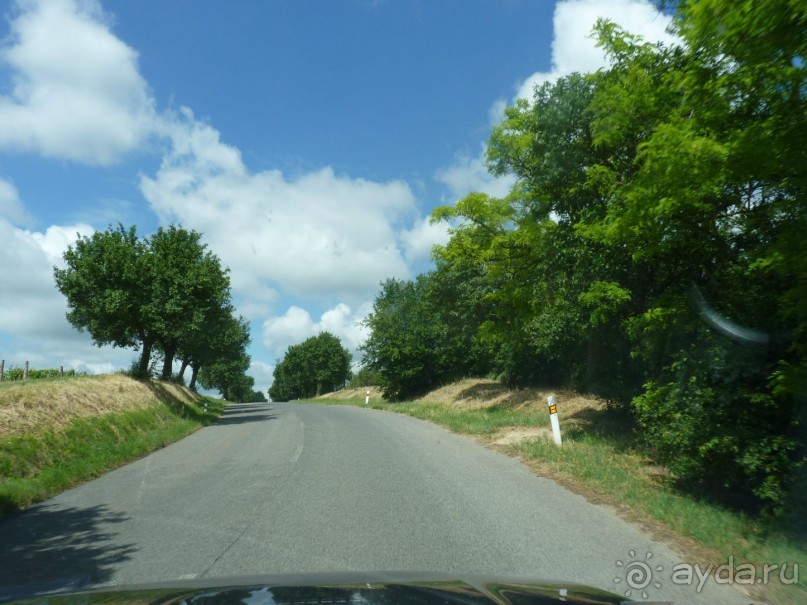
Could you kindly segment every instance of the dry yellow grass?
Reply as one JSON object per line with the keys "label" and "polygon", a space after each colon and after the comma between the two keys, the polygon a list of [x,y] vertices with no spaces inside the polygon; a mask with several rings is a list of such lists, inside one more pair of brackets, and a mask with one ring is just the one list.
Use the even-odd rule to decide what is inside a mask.
{"label": "dry yellow grass", "polygon": [[140,382],[121,374],[112,374],[95,377],[72,377],[63,379],[7,383],[0,385],[0,439],[14,435],[58,429],[70,423],[73,419],[111,413],[148,408],[168,399],[189,402],[198,399],[190,390],[179,385],[168,383],[150,383]]}
{"label": "dry yellow grass", "polygon": [[555,391],[536,388],[526,388],[510,389],[498,382],[488,379],[467,378],[430,392],[421,397],[420,401],[443,404],[458,408],[471,409],[494,407],[510,407],[518,409],[539,408],[546,409],[548,395],[555,395],[560,418],[575,422],[581,421],[592,410],[601,411],[605,406],[605,402],[595,397],[565,390]]}
{"label": "dry yellow grass", "polygon": [[382,396],[380,387],[375,386],[368,386],[370,387],[349,388],[322,395],[317,398],[323,398],[339,400],[344,400],[356,398],[361,398],[365,397],[367,391],[370,391],[370,397],[374,399],[380,399]]}

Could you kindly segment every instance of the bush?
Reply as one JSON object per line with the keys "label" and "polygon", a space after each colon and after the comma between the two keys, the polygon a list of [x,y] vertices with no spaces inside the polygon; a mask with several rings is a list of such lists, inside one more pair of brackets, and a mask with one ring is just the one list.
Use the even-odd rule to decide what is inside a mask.
{"label": "bush", "polygon": [[663,379],[646,384],[644,393],[634,399],[633,405],[647,444],[688,489],[717,499],[736,508],[759,510],[769,513],[780,513],[798,466],[797,443],[795,439],[795,403],[791,397],[774,394],[761,377],[760,366],[764,367],[763,353],[716,337],[702,337],[695,345],[678,353],[674,362],[665,368]]}

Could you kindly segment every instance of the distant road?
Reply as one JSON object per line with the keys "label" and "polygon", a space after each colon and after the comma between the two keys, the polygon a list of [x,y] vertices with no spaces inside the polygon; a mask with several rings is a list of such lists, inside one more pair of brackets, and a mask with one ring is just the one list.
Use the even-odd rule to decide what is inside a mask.
{"label": "distant road", "polygon": [[624,569],[632,549],[641,560],[651,552],[655,579],[663,586],[645,588],[650,599],[672,599],[679,603],[748,603],[732,587],[707,585],[703,591],[671,584],[671,568],[681,557],[643,535],[608,508],[593,505],[549,480],[535,476],[519,462],[425,422],[392,413],[349,407],[274,403],[230,405],[218,422],[169,447],[35,507],[0,521],[0,597],[33,582],[52,587],[82,583],[116,585],[207,577],[316,572],[385,570],[421,571],[558,580],[592,585],[615,592],[625,592]]}

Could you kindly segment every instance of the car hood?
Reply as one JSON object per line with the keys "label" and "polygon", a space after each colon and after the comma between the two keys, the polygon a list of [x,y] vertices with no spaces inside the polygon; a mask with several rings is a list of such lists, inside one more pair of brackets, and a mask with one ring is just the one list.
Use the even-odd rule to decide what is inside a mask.
{"label": "car hood", "polygon": [[560,603],[597,605],[602,604],[616,605],[630,602],[615,594],[589,587],[568,583],[538,583],[530,581],[476,577],[457,578],[445,575],[400,573],[330,574],[228,578],[223,580],[207,579],[121,587],[102,588],[97,590],[33,596],[11,601],[15,603],[66,605],[97,603],[116,605],[145,603],[159,605],[426,605],[537,605]]}

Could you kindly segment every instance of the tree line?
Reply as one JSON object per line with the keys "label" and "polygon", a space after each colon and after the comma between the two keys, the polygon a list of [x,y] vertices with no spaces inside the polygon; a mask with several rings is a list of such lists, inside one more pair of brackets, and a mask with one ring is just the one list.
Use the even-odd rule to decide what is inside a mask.
{"label": "tree line", "polygon": [[672,28],[681,43],[671,46],[647,43],[607,21],[598,22],[594,33],[612,66],[589,75],[573,74],[535,88],[532,100],[518,100],[493,130],[486,151],[490,173],[518,177],[510,193],[500,199],[478,192],[433,212],[433,220],[448,222],[451,241],[434,251],[435,269],[410,281],[384,281],[366,323],[371,332],[363,348],[363,365],[381,374],[385,395],[400,400],[465,375],[492,375],[509,384],[565,384],[603,396],[634,419],[649,451],[669,467],[681,485],[749,509],[777,512],[804,487],[807,408],[807,196],[807,7],[784,0],[736,4],[715,0],[677,2]]}
{"label": "tree line", "polygon": [[139,359],[133,364],[132,375],[141,378],[150,377],[152,357],[162,357],[162,368],[158,375],[163,380],[171,379],[175,360],[182,362],[177,378],[183,380],[187,368],[191,367],[190,388],[195,389],[198,380],[202,387],[220,390],[224,398],[239,401],[255,400],[260,394],[253,391],[254,379],[246,375],[251,361],[246,349],[250,342],[249,325],[243,317],[236,317],[230,294],[229,270],[222,268],[219,258],[206,248],[198,232],[173,225],[160,229],[149,237],[139,237],[134,226],[127,228],[120,224],[86,236],[81,236],[64,254],[65,268],[54,267],[56,286],[67,299],[68,308],[67,319],[78,331],[87,331],[97,346],[108,345],[139,350]]}
{"label": "tree line", "polygon": [[350,377],[351,354],[341,343],[338,337],[326,331],[307,339],[301,343],[288,347],[283,359],[277,363],[273,372],[274,382],[268,391],[272,401],[287,401],[295,399],[315,397],[342,388]]}

